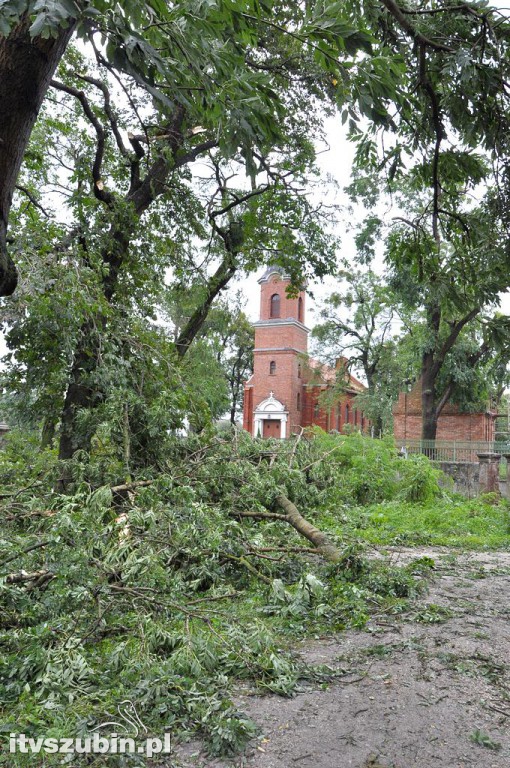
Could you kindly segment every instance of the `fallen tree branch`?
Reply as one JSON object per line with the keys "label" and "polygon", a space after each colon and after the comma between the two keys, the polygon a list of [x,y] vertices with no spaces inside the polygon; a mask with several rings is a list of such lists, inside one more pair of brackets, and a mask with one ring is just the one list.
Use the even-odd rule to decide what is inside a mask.
{"label": "fallen tree branch", "polygon": [[[12,514],[6,515],[5,519],[8,521],[29,519],[36,517],[51,517],[57,514],[56,510],[36,510],[26,514],[15,515],[17,514]],[[16,506],[22,506],[12,504],[11,507]]]}
{"label": "fallen tree branch", "polygon": [[32,581],[38,581],[43,577],[47,577],[49,574],[53,579],[53,575],[46,569],[41,569],[41,570],[32,572],[28,572],[23,570],[17,573],[12,573],[7,576],[6,581],[8,584],[12,584],[21,583]]}
{"label": "fallen tree branch", "polygon": [[280,520],[285,522],[289,522],[287,515],[269,512],[257,512],[237,511],[233,513],[236,517],[237,516],[248,518],[261,519]]}
{"label": "fallen tree branch", "polygon": [[325,534],[306,520],[299,512],[295,505],[284,495],[281,494],[276,497],[276,503],[284,510],[287,522],[299,533],[312,543],[323,557],[331,562],[338,562],[342,556],[342,552],[329,539]]}
{"label": "fallen tree branch", "polygon": [[251,573],[264,582],[270,586],[274,585],[273,584],[273,580],[263,574],[259,571],[247,560],[243,556],[239,557],[222,553],[222,557],[224,557],[229,560],[240,563],[242,565]]}
{"label": "fallen tree branch", "polygon": [[300,427],[300,432],[295,441],[292,449],[288,464],[289,467],[291,467],[293,463],[297,450],[298,447],[303,437],[305,429],[304,427]]}
{"label": "fallen tree branch", "polygon": [[119,492],[128,491],[136,488],[149,486],[156,482],[157,479],[152,479],[150,480],[145,480],[135,481],[111,487],[111,492]]}
{"label": "fallen tree branch", "polygon": [[279,552],[283,554],[308,553],[317,554],[316,548],[310,547],[300,547],[296,546],[286,547],[278,547],[251,547],[251,551],[256,552]]}

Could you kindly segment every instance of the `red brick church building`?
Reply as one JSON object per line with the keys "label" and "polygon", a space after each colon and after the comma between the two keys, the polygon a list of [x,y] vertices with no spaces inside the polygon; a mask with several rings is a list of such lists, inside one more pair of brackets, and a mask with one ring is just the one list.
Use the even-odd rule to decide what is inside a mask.
{"label": "red brick church building", "polygon": [[[335,430],[342,432],[348,424],[353,429],[367,431],[369,424],[355,403],[355,396],[365,390],[365,386],[348,373],[345,359],[338,360],[336,369],[322,364],[308,357],[308,329],[305,324],[305,292],[301,291],[295,298],[289,298],[286,291],[290,281],[282,268],[270,265],[258,282],[260,286],[260,318],[255,324],[254,372],[244,386],[244,403],[243,426],[251,435],[285,439],[306,427],[317,425],[326,431]],[[322,395],[336,383],[340,376],[343,380],[341,391],[332,404],[324,405]]]}

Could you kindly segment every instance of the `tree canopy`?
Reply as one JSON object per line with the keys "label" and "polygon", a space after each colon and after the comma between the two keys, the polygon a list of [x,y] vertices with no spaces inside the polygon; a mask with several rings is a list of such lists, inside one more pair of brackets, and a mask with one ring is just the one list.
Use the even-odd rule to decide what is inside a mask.
{"label": "tree canopy", "polygon": [[[165,126],[168,151],[197,155],[206,148],[217,147],[225,158],[241,153],[249,175],[253,175],[261,161],[253,154],[266,155],[269,148],[282,143],[291,123],[302,111],[306,97],[336,97],[332,81],[342,59],[352,62],[358,50],[370,51],[370,37],[361,24],[354,22],[352,11],[341,9],[340,4],[305,4],[266,2],[209,2],[190,0],[172,5],[162,2],[84,3],[65,0],[47,3],[1,0],[2,24],[0,31],[0,100],[3,105],[1,123],[0,208],[2,260],[2,294],[12,293],[16,283],[15,267],[7,251],[7,223],[15,184],[33,125],[56,69],[74,33],[90,46],[98,63],[114,75],[125,74],[141,87],[159,114],[158,123]],[[154,193],[165,180],[170,169],[161,161],[153,170]],[[101,163],[99,157],[94,171],[93,190],[98,199],[107,197],[101,187]],[[147,183],[132,202],[135,210],[147,204]]]}

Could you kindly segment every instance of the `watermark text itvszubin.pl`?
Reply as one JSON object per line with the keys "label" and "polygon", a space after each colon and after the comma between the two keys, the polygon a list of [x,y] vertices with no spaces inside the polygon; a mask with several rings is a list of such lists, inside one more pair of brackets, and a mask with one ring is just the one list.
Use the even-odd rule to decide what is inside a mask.
{"label": "watermark text itvszubin.pl", "polygon": [[104,736],[98,733],[94,733],[90,736],[79,738],[59,738],[29,737],[25,734],[10,733],[9,742],[9,753],[29,753],[67,754],[141,754],[151,758],[154,754],[171,754],[171,733],[165,733],[163,739],[154,737],[137,740],[114,733]]}

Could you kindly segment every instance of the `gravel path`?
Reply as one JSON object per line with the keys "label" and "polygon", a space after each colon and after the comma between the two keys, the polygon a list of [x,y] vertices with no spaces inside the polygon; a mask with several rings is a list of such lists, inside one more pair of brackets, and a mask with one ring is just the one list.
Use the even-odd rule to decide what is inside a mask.
{"label": "gravel path", "polygon": [[310,664],[326,664],[341,673],[325,690],[310,688],[290,700],[275,696],[240,696],[237,704],[259,724],[262,735],[243,756],[232,762],[212,760],[196,753],[196,745],[189,745],[174,765],[216,768],[231,766],[250,768],[461,768],[510,768],[510,553],[468,553],[453,557],[446,549],[401,549],[390,552],[393,562],[403,563],[426,554],[436,560],[435,576],[426,595],[417,602],[412,612],[403,617],[387,617],[372,620],[364,631],[348,631],[335,638],[304,644],[297,651]]}

